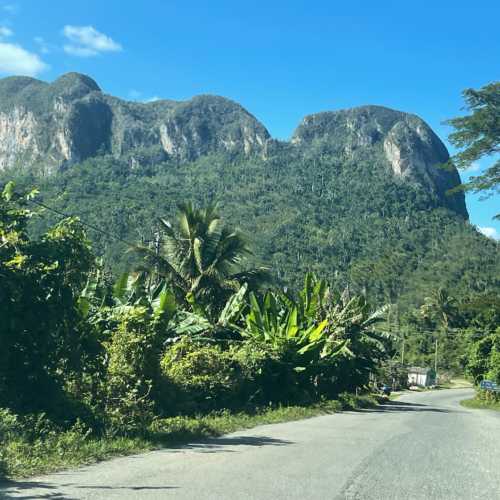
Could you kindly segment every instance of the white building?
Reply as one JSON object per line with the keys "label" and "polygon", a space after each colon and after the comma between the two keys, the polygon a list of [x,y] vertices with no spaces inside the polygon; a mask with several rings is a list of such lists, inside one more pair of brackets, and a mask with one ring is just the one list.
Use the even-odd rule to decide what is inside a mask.
{"label": "white building", "polygon": [[436,384],[436,379],[435,375],[434,370],[430,368],[414,367],[410,367],[408,370],[408,382],[409,386],[427,387],[432,386]]}

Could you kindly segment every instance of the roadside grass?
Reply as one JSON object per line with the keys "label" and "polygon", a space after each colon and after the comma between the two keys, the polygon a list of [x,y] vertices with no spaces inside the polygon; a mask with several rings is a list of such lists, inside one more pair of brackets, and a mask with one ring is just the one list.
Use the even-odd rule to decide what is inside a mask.
{"label": "roadside grass", "polygon": [[491,410],[500,411],[500,402],[491,401],[487,401],[482,399],[473,398],[471,399],[464,400],[459,403],[466,408],[475,409],[486,409]]}
{"label": "roadside grass", "polygon": [[216,437],[239,430],[251,428],[260,425],[298,420],[342,411],[373,407],[382,400],[374,395],[361,395],[341,394],[338,400],[328,400],[309,406],[289,406],[261,409],[251,413],[233,413],[226,411],[194,417],[183,416],[157,419],[142,436],[119,436],[107,435],[96,437],[77,424],[74,428],[63,432],[51,432],[39,437],[31,438],[19,429],[14,432],[4,434],[0,448],[0,481],[48,473],[54,471],[93,463],[114,457],[139,453],[201,439]]}
{"label": "roadside grass", "polygon": [[455,378],[445,383],[439,384],[437,388],[442,389],[453,389],[472,388],[473,384],[469,381],[463,378]]}

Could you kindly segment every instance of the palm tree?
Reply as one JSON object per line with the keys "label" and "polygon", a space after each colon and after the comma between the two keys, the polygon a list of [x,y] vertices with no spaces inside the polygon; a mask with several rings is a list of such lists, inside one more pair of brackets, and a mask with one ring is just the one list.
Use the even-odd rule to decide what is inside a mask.
{"label": "palm tree", "polygon": [[223,225],[216,205],[211,205],[206,208],[198,208],[189,203],[180,204],[176,224],[161,218],[162,240],[157,252],[151,249],[139,248],[145,258],[149,272],[157,275],[159,279],[167,280],[179,300],[190,305],[194,311],[201,309],[210,316],[218,316],[230,296],[241,287],[243,283],[247,283],[250,289],[254,289],[268,279],[269,273],[266,268],[244,269],[244,263],[251,252],[242,234]]}
{"label": "palm tree", "polygon": [[432,319],[442,326],[445,331],[447,331],[450,325],[457,317],[457,306],[456,299],[450,295],[444,288],[439,288],[431,293],[431,295],[425,298],[424,303],[420,308],[421,314],[425,319]]}

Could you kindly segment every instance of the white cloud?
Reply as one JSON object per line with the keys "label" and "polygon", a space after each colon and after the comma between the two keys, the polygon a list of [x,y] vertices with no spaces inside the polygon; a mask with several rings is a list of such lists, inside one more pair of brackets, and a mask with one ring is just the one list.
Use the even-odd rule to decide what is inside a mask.
{"label": "white cloud", "polygon": [[0,39],[6,38],[11,36],[13,35],[13,31],[9,28],[5,26],[0,26]]}
{"label": "white cloud", "polygon": [[72,55],[80,57],[92,57],[98,55],[99,53],[93,49],[88,48],[79,46],[70,45],[66,44],[68,45],[64,45],[64,51],[69,54]]}
{"label": "white cloud", "polygon": [[470,166],[464,169],[463,171],[467,173],[478,172],[481,168],[480,164],[477,162],[473,162]]}
{"label": "white cloud", "polygon": [[18,45],[9,43],[0,42],[0,73],[9,74],[35,76],[48,68],[48,65],[43,62],[38,55],[30,52]]}
{"label": "white cloud", "polygon": [[9,14],[14,14],[18,12],[19,7],[17,4],[11,3],[6,3],[8,4],[4,4],[1,6],[2,10],[3,10]]}
{"label": "white cloud", "polygon": [[117,52],[122,50],[122,46],[110,37],[98,31],[93,26],[76,26],[66,25],[63,29],[63,33],[70,43],[64,45],[64,51],[72,55],[83,57],[91,57],[106,52]]}
{"label": "white cloud", "polygon": [[497,228],[489,227],[478,227],[479,232],[480,232],[484,235],[490,238],[498,240],[500,239],[500,235],[496,229]]}
{"label": "white cloud", "polygon": [[137,89],[131,89],[128,93],[128,98],[132,100],[137,101],[144,103],[146,103],[155,102],[164,99],[158,96],[153,96],[148,98],[144,96],[144,92],[136,90]]}
{"label": "white cloud", "polygon": [[47,43],[43,37],[38,36],[33,38],[35,42],[38,46],[39,47],[39,51],[43,54],[47,54],[51,52],[51,48],[50,44]]}

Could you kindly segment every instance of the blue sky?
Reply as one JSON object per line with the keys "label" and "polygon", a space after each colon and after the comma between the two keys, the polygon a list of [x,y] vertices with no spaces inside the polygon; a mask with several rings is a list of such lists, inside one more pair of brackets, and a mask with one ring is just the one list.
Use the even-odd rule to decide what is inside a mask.
{"label": "blue sky", "polygon": [[[468,87],[477,88],[500,78],[500,2],[496,0],[477,1],[449,0],[412,2],[363,0],[337,1],[239,1],[99,0],[63,1],[14,0],[0,2],[0,75],[29,74],[50,81],[67,71],[79,71],[91,75],[105,92],[130,99],[145,100],[157,98],[185,99],[202,92],[227,96],[239,102],[264,123],[274,137],[287,139],[305,114],[368,104],[377,104],[415,113],[425,119],[444,141],[451,130],[441,122],[462,113],[461,91]],[[477,196],[468,195],[467,201],[472,222],[496,237],[500,234],[500,222],[491,219],[500,209],[499,197],[480,202]],[[480,172],[489,162],[485,160],[474,166],[477,171],[461,174],[466,176]]]}

